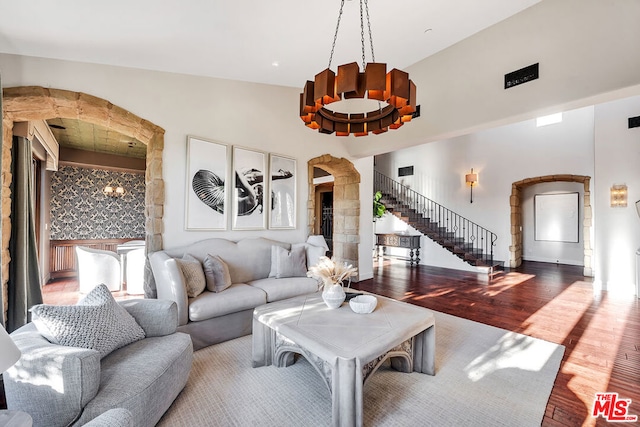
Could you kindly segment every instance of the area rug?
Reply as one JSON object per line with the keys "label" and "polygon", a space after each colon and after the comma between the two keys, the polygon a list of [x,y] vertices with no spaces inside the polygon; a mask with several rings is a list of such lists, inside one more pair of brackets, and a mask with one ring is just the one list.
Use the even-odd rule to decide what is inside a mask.
{"label": "area rug", "polygon": [[[405,374],[384,366],[368,379],[364,388],[364,426],[540,426],[564,351],[563,346],[434,311],[436,318],[436,376],[417,373]],[[194,363],[187,385],[160,422],[158,426],[331,426],[331,400],[329,391],[314,368],[301,356],[293,366],[285,368],[265,367],[251,368],[251,336],[246,336],[197,351],[194,355]]]}

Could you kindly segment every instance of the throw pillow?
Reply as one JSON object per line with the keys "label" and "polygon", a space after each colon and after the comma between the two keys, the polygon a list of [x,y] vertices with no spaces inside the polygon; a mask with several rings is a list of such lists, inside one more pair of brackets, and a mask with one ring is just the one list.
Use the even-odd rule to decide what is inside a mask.
{"label": "throw pillow", "polygon": [[177,264],[180,266],[184,277],[185,286],[188,297],[193,298],[202,293],[206,287],[206,282],[205,277],[201,263],[195,258],[189,254],[185,254],[182,259],[176,259]]}
{"label": "throw pillow", "polygon": [[80,301],[74,306],[35,305],[31,310],[33,314],[33,322],[40,333],[51,341],[60,345],[93,349],[99,352],[102,358],[117,349],[146,337],[144,331],[130,314],[115,301],[106,285],[100,284],[93,289]]}
{"label": "throw pillow", "polygon": [[232,282],[227,264],[218,256],[207,255],[203,263],[205,277],[206,279],[206,286],[209,291],[216,292],[221,292],[231,286]]}
{"label": "throw pillow", "polygon": [[307,269],[306,266],[306,259],[305,248],[302,246],[292,247],[291,252],[279,246],[273,246],[271,250],[276,252],[276,263],[277,267],[276,278],[298,277],[302,277],[306,276]]}
{"label": "throw pillow", "polygon": [[308,243],[296,243],[292,245],[292,249],[296,247],[300,246],[304,247],[306,254],[306,261],[307,271],[311,267],[317,265],[319,261],[320,257],[324,256],[326,253],[326,249],[320,246],[316,246]]}
{"label": "throw pillow", "polygon": [[277,274],[277,250],[278,246],[272,245],[271,248],[271,263],[270,272],[268,277],[271,278],[275,278]]}

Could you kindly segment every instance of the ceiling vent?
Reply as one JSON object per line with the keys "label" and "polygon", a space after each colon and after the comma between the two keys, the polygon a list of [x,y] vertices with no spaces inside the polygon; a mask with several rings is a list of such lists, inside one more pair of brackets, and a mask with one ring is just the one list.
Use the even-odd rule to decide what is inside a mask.
{"label": "ceiling vent", "polygon": [[504,79],[504,88],[507,89],[539,78],[539,63],[536,63],[518,70],[505,74]]}

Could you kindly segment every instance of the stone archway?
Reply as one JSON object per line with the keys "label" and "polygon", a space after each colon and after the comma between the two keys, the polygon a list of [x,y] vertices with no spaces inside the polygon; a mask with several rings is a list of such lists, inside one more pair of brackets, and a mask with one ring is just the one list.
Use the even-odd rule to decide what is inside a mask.
{"label": "stone archway", "polygon": [[360,175],[351,162],[343,158],[336,158],[328,154],[308,160],[309,199],[308,206],[308,234],[312,234],[315,214],[315,186],[313,182],[313,168],[318,167],[332,174],[334,178],[333,201],[334,210],[333,249],[335,257],[357,267],[358,261],[359,227],[360,205],[359,193]]}
{"label": "stone archway", "polygon": [[12,181],[11,170],[11,154],[14,122],[34,120],[45,120],[53,118],[72,118],[107,127],[147,144],[145,184],[145,239],[148,252],[160,250],[163,246],[162,235],[163,227],[164,184],[162,176],[162,154],[164,146],[164,129],[135,115],[134,114],[103,99],[83,93],[56,89],[50,89],[37,86],[3,88],[2,180],[2,248],[1,285],[4,293],[8,276],[9,255],[8,251],[11,229],[10,217],[11,209],[10,185]]}
{"label": "stone archway", "polygon": [[521,198],[522,190],[529,186],[541,183],[552,182],[572,182],[583,183],[584,187],[584,201],[583,205],[584,213],[583,230],[584,252],[583,272],[584,276],[593,276],[591,239],[592,213],[590,198],[590,177],[578,175],[548,175],[539,177],[525,179],[512,183],[512,191],[510,199],[511,213],[511,233],[512,243],[510,247],[510,267],[513,268],[520,266],[522,262],[523,246],[522,214],[521,207]]}

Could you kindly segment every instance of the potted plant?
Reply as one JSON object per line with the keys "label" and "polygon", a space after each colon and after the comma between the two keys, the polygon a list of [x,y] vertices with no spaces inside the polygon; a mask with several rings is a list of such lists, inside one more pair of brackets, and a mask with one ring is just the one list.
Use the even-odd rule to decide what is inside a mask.
{"label": "potted plant", "polygon": [[386,208],[384,204],[379,201],[382,199],[382,195],[381,191],[376,191],[374,195],[373,202],[373,215],[374,221],[377,219],[382,217],[386,211]]}

